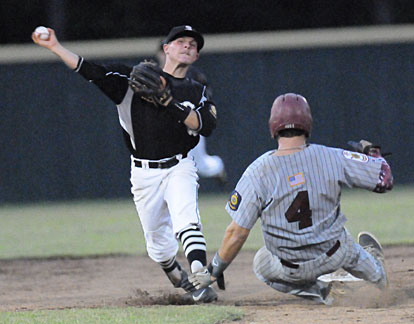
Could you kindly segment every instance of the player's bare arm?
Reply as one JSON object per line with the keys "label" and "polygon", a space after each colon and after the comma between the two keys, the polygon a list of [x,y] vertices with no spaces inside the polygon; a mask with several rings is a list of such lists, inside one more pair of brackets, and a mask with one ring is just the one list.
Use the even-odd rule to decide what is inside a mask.
{"label": "player's bare arm", "polygon": [[184,119],[184,124],[189,128],[193,130],[197,130],[200,126],[200,124],[196,113],[192,110],[191,110],[189,114],[185,120]]}
{"label": "player's bare arm", "polygon": [[68,67],[72,69],[76,69],[78,63],[79,57],[78,55],[70,51],[66,48],[60,44],[53,29],[47,28],[50,35],[48,39],[41,39],[34,31],[32,34],[32,39],[34,43],[40,46],[48,49],[56,55],[61,58],[61,59]]}
{"label": "player's bare arm", "polygon": [[241,249],[248,237],[250,232],[250,230],[242,227],[238,225],[235,221],[232,221],[226,230],[224,236],[223,241],[220,248],[219,247],[218,253],[222,260],[230,264],[237,255]]}

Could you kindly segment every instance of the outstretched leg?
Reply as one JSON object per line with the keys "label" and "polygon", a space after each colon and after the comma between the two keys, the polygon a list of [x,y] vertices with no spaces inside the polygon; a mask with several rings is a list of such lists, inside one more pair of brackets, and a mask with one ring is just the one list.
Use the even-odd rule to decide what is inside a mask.
{"label": "outstretched leg", "polygon": [[316,302],[328,305],[332,304],[332,299],[328,296],[330,292],[332,284],[323,282],[319,280],[297,284],[289,282],[286,279],[284,266],[281,263],[279,258],[273,255],[263,246],[255,255],[253,263],[253,269],[258,279],[265,283],[277,291],[316,301]]}
{"label": "outstretched leg", "polygon": [[358,236],[358,244],[354,243],[354,249],[353,254],[349,261],[342,267],[347,271],[356,277],[363,279],[372,283],[376,284],[379,289],[384,289],[388,286],[387,275],[384,262],[384,256],[382,248],[378,240],[371,233],[365,232],[361,232]]}
{"label": "outstretched leg", "polygon": [[[198,207],[198,181],[197,171],[191,159],[185,159],[170,171],[173,173],[169,178],[165,198],[171,218],[174,233],[176,237],[182,244],[184,252],[190,266],[191,272],[199,271],[207,265],[206,246],[206,241],[201,230],[202,227]],[[188,293],[190,299],[194,302],[209,302],[217,299],[217,295],[211,287],[207,287],[202,290]]]}

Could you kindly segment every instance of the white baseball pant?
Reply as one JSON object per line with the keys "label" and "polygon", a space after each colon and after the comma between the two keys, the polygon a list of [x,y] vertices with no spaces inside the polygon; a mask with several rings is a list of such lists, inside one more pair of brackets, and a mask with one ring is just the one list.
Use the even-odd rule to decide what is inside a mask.
{"label": "white baseball pant", "polygon": [[136,167],[134,163],[134,158],[131,156],[131,190],[137,211],[140,219],[146,242],[146,246],[149,257],[157,262],[162,262],[170,259],[176,255],[178,251],[178,244],[176,235],[188,228],[196,226],[201,229],[201,224],[198,206],[198,176],[194,161],[190,158],[181,159],[177,165],[167,169],[156,169],[145,167],[147,161],[142,160],[144,167]]}

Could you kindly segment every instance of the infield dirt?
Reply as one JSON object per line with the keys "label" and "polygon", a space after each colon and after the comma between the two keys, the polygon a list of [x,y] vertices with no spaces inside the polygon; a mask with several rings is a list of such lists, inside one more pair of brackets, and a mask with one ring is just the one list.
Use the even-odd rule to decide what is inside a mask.
{"label": "infield dirt", "polygon": [[[180,290],[174,289],[160,268],[146,256],[114,255],[83,258],[66,257],[43,259],[20,259],[0,260],[0,311],[77,308],[84,307],[124,307],[128,306],[145,307],[156,304],[160,305],[175,304]],[[386,263],[390,282],[389,290],[383,293],[371,285],[362,282],[338,283],[332,293],[335,299],[332,306],[318,305],[312,302],[277,292],[256,279],[252,269],[253,252],[242,251],[225,273],[227,288],[224,292],[218,290],[219,298],[217,305],[232,305],[244,308],[246,316],[240,321],[231,323],[301,323],[373,323],[377,324],[390,323],[396,324],[414,323],[414,246],[385,246]],[[188,268],[185,260],[180,256],[179,261]]]}

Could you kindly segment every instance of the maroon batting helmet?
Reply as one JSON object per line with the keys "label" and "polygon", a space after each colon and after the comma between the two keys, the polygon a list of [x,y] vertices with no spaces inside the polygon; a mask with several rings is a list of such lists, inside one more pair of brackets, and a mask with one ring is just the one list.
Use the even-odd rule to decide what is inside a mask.
{"label": "maroon batting helmet", "polygon": [[286,129],[297,129],[305,131],[306,136],[309,136],[312,128],[312,117],[309,105],[306,99],[301,95],[292,93],[288,93],[278,96],[275,100],[272,106],[269,122],[269,127],[272,138],[275,138],[279,131]]}

